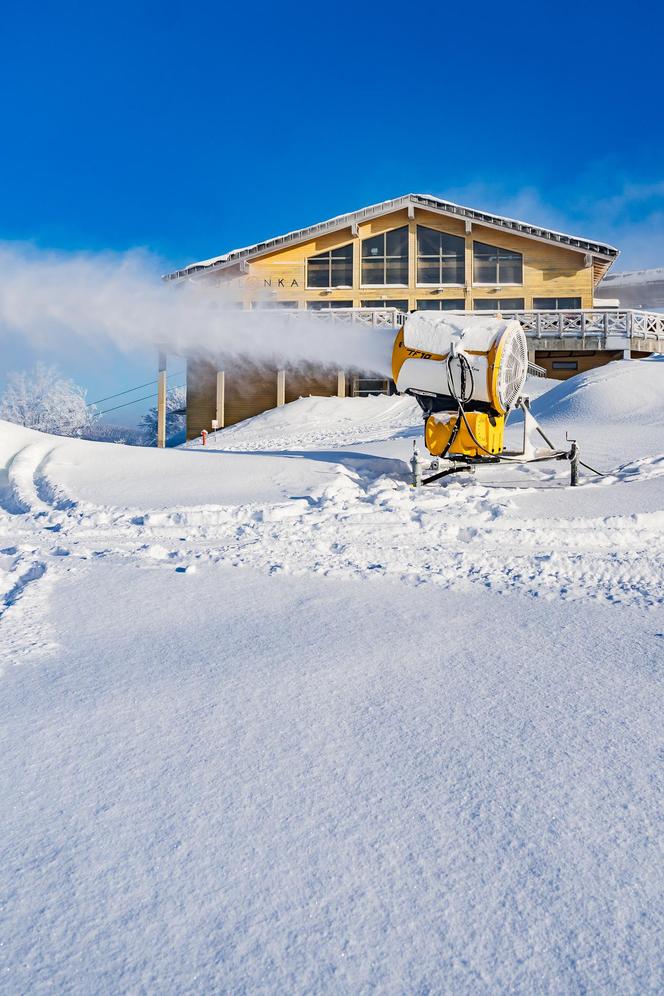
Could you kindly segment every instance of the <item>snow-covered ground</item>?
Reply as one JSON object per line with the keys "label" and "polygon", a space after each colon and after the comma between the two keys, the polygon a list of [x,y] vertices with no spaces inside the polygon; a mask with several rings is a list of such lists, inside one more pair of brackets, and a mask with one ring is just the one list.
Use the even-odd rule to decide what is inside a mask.
{"label": "snow-covered ground", "polygon": [[570,491],[566,463],[484,470],[418,491],[410,488],[407,461],[422,429],[417,409],[407,398],[305,399],[220,433],[209,445],[164,452],[69,440],[0,424],[0,599],[3,813],[1,991],[14,992],[576,992],[661,992],[663,908],[661,733],[664,631],[664,361],[613,363],[552,388],[532,406],[556,443],[574,434],[588,463],[605,472]]}

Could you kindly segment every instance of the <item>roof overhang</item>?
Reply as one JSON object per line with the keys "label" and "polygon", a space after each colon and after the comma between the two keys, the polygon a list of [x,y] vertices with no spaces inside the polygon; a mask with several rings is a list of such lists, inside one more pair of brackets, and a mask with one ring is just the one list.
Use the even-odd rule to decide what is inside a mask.
{"label": "roof overhang", "polygon": [[589,254],[599,262],[605,264],[605,273],[619,255],[619,250],[613,246],[581,237],[569,235],[517,220],[470,208],[429,195],[408,194],[398,198],[381,202],[347,214],[246,247],[234,250],[214,258],[190,264],[183,268],[164,275],[165,280],[178,281],[224,269],[244,261],[249,261],[270,252],[353,226],[370,219],[405,209],[418,208],[497,230],[508,231],[523,237],[550,244],[556,244],[564,248],[584,254]]}

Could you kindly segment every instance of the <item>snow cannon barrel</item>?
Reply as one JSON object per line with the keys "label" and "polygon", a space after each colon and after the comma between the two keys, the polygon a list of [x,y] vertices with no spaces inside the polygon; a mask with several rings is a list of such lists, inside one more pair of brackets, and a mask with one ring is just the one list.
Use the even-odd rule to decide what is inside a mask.
{"label": "snow cannon barrel", "polygon": [[[521,395],[527,373],[528,353],[526,336],[519,322],[490,317],[461,316],[426,311],[411,314],[398,334],[393,347],[392,371],[398,392],[414,395],[425,410],[456,411],[461,403],[466,411],[482,411],[501,416],[507,414]],[[433,407],[422,402],[434,398],[443,401]]]}

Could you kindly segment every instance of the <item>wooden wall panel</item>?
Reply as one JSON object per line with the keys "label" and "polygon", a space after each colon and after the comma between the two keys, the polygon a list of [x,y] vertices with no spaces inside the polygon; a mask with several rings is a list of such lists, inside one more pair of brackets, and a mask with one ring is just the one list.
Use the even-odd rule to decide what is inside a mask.
{"label": "wooden wall panel", "polygon": [[187,432],[187,439],[191,439],[200,435],[202,429],[210,430],[212,421],[216,414],[216,366],[207,360],[193,359],[189,358],[187,362],[187,416],[186,420]]}
{"label": "wooden wall panel", "polygon": [[286,369],[286,387],[285,396],[286,404],[301,397],[316,396],[335,396],[337,392],[337,371],[328,372],[317,370],[313,366],[306,369],[292,370]]}
{"label": "wooden wall panel", "polygon": [[[535,362],[546,369],[548,377],[560,380],[566,380],[578,374],[604,365],[614,360],[622,359],[623,355],[622,351],[601,351],[583,351],[555,352],[535,351]],[[568,370],[554,369],[553,362],[565,362],[576,363],[576,368]]]}
{"label": "wooden wall panel", "polygon": [[275,407],[277,403],[277,370],[247,365],[227,370],[225,381],[225,425],[229,426]]}
{"label": "wooden wall panel", "polygon": [[[523,297],[528,310],[534,297],[581,297],[583,307],[592,307],[594,286],[599,274],[598,268],[586,265],[585,254],[555,243],[543,242],[506,230],[474,224],[470,232],[466,232],[464,220],[416,208],[414,218],[408,219],[406,209],[359,223],[357,237],[349,227],[265,255],[249,263],[249,272],[242,278],[236,278],[235,287],[239,290],[243,279],[245,306],[253,299],[297,301],[301,308],[309,301],[351,300],[356,308],[369,296],[408,298],[410,309],[415,308],[417,299],[466,296],[468,310],[472,307],[473,298],[500,297]],[[450,287],[436,289],[416,286],[416,268],[414,254],[417,224],[465,237],[467,247],[466,288]],[[408,223],[411,252],[410,280],[408,288],[362,288],[360,278],[361,239]],[[505,285],[498,289],[473,285],[472,262],[472,244],[474,240],[518,251],[524,255],[524,284],[516,286]],[[306,288],[306,260],[309,255],[350,243],[354,245],[354,272],[353,289],[337,288],[327,291]]]}

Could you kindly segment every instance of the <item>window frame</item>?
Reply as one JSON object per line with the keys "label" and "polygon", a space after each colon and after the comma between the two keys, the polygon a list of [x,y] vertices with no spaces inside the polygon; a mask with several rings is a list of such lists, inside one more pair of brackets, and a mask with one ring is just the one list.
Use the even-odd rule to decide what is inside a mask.
{"label": "window frame", "polygon": [[[507,249],[504,247],[482,242],[473,238],[472,256],[473,278],[472,287],[520,287],[524,286],[524,254],[517,250]],[[521,260],[521,280],[516,282],[498,279],[488,282],[475,280],[476,261],[475,258],[475,245],[485,246],[493,250],[518,255]],[[496,264],[497,277],[499,278],[500,274],[500,261],[498,260]]]}
{"label": "window frame", "polygon": [[352,299],[333,300],[323,300],[313,299],[305,301],[305,306],[306,310],[335,310],[335,308],[342,310],[352,309],[354,306]]}
{"label": "window frame", "polygon": [[558,371],[579,372],[578,364],[578,360],[566,359],[552,359],[551,362],[552,371]]}
{"label": "window frame", "polygon": [[[361,300],[360,307],[365,308],[375,308],[382,309],[394,307],[406,314],[409,310],[409,298],[404,299],[402,298],[397,300],[392,299],[393,303],[378,303],[370,300]],[[405,308],[400,308],[398,305],[399,303],[407,305]],[[381,301],[386,302],[390,299],[385,298]]]}
{"label": "window frame", "polygon": [[[524,297],[510,299],[514,300],[521,301],[522,305],[523,306],[515,308],[511,306],[505,306],[502,302],[509,299],[491,298],[481,298],[479,300],[473,300],[472,311],[480,311],[490,313],[493,311],[501,312],[526,311]],[[483,302],[495,303],[496,305],[495,309],[489,308],[477,308],[477,306],[480,302],[485,303]]]}
{"label": "window frame", "polygon": [[[406,224],[377,233],[360,240],[360,290],[367,290],[379,288],[408,288],[410,285],[410,250],[409,225]],[[363,266],[365,258],[363,251],[363,243],[379,237],[383,237],[383,245],[384,249],[382,257],[375,257],[383,259],[383,276],[386,277],[387,263],[388,259],[403,259],[404,257],[387,256],[386,249],[386,238],[389,233],[406,230],[406,253],[405,257],[407,280],[403,283],[393,283],[365,284],[363,278]],[[370,260],[373,257],[365,257]]]}
{"label": "window frame", "polygon": [[[431,289],[432,287],[459,288],[466,287],[467,282],[466,265],[466,241],[464,237],[440,230],[434,229],[429,226],[416,224],[415,243],[415,287],[419,289]],[[419,248],[419,241],[418,237],[419,229],[426,229],[440,235],[447,236],[460,239],[463,244],[463,248],[462,261],[464,278],[462,282],[419,283],[418,274],[420,257]],[[437,257],[440,262],[439,275],[442,275],[442,256]]]}
{"label": "window frame", "polygon": [[[433,298],[423,299],[421,298],[416,300],[416,310],[444,312],[449,312],[466,311],[466,302],[464,298],[457,299]],[[461,302],[462,307],[458,308],[447,308],[439,307],[421,308],[419,305],[429,303],[436,305],[442,305],[447,301],[455,303]]]}
{"label": "window frame", "polygon": [[[353,289],[354,269],[354,247],[355,243],[352,241],[343,243],[343,244],[306,257],[305,264],[306,275],[305,286],[305,290],[314,290]],[[350,248],[350,258],[351,280],[350,284],[345,283],[341,284],[335,284],[331,283],[332,277],[332,254],[340,250]],[[311,286],[309,282],[309,264],[311,259],[319,260],[326,256],[328,257],[328,285],[321,285]]]}
{"label": "window frame", "polygon": [[260,300],[255,300],[251,301],[251,310],[256,311],[277,309],[286,310],[297,310],[299,307],[299,301],[290,299],[286,300],[268,300],[264,301]]}
{"label": "window frame", "polygon": [[583,310],[581,296],[576,296],[565,298],[569,300],[579,301],[579,304],[574,306],[565,306],[561,307],[557,305],[553,308],[540,306],[536,305],[536,301],[550,300],[554,300],[557,302],[563,298],[557,296],[552,298],[538,297],[533,297],[533,311],[572,311]]}

